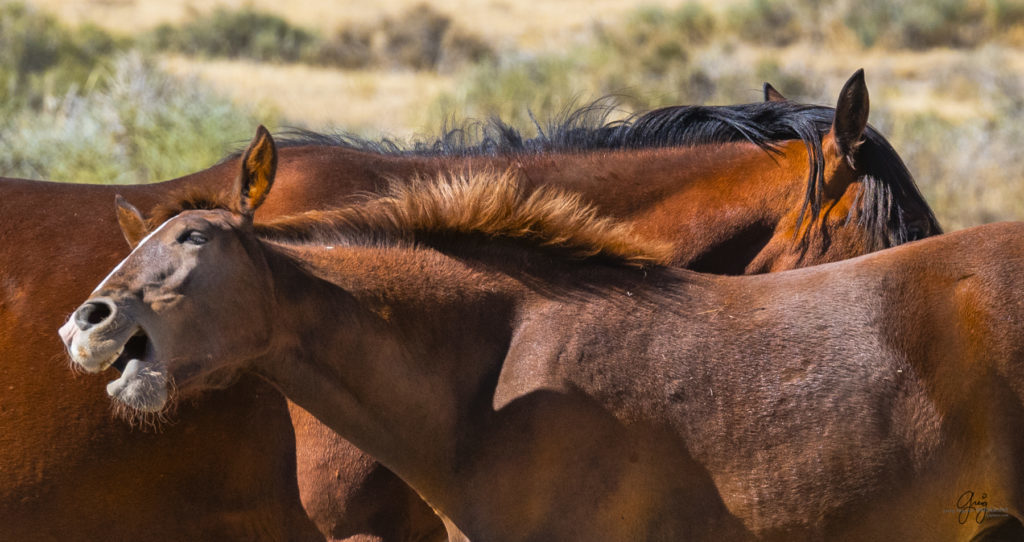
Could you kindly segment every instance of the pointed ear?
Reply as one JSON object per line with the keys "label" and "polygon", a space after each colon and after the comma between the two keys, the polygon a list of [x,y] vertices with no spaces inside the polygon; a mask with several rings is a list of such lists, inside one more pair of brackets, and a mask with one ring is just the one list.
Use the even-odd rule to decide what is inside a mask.
{"label": "pointed ear", "polygon": [[860,69],[847,81],[840,93],[835,111],[834,122],[830,133],[840,156],[846,158],[852,167],[853,156],[861,142],[864,131],[866,127],[869,110],[869,99],[863,69]]}
{"label": "pointed ear", "polygon": [[131,249],[134,249],[149,233],[146,221],[136,207],[131,204],[120,195],[116,195],[115,200],[115,204],[118,222],[122,232]]}
{"label": "pointed ear", "polygon": [[251,219],[257,209],[264,201],[269,192],[275,177],[277,161],[277,154],[275,144],[268,130],[262,125],[257,128],[256,134],[241,158],[241,170],[235,185],[235,193],[238,198],[236,212]]}
{"label": "pointed ear", "polygon": [[763,85],[763,93],[765,102],[784,102],[788,100],[774,87],[770,83],[766,82]]}

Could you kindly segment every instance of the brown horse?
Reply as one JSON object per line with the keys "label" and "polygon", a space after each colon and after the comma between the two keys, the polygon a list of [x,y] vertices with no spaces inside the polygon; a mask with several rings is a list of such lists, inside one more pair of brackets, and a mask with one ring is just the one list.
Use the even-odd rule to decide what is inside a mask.
{"label": "brown horse", "polygon": [[[837,110],[786,103],[664,109],[621,123],[597,123],[581,112],[532,141],[502,127],[477,146],[456,145],[458,130],[422,150],[401,150],[384,144],[307,134],[286,142],[279,155],[276,190],[259,212],[264,218],[340,203],[357,191],[374,191],[389,179],[452,170],[518,167],[528,186],[565,185],[619,217],[636,221],[645,234],[674,242],[674,262],[716,272],[753,272],[844,258],[940,231],[902,163],[883,138],[868,126],[859,140],[841,129],[866,117],[867,94],[859,73],[844,87]],[[261,402],[264,413],[257,419],[250,415],[252,402],[274,391],[254,380],[180,406],[173,423],[157,436],[112,423],[98,386],[69,375],[56,360],[61,355],[49,332],[124,253],[108,203],[118,191],[147,207],[171,194],[191,188],[214,190],[238,174],[240,159],[237,155],[211,169],[173,181],[148,186],[108,187],[0,180],[0,360],[0,431],[7,439],[0,449],[0,539],[141,539],[154,532],[191,539],[253,538],[248,533],[289,531],[301,539],[301,516],[295,504],[291,438],[278,403]],[[321,425],[296,410],[300,488],[310,513],[332,538],[368,532],[392,540],[432,531],[438,523],[415,495]],[[224,453],[239,446],[253,451],[250,465]],[[94,505],[88,513],[67,513],[86,501]],[[800,236],[795,236],[802,206],[808,206]],[[257,473],[277,473],[277,486]],[[130,516],[120,512],[124,502],[133,502]],[[66,271],[68,259],[75,258],[75,273]]]}
{"label": "brown horse", "polygon": [[[158,434],[111,421],[109,404],[90,395],[102,394],[102,385],[68,372],[64,356],[46,330],[60,325],[80,295],[87,295],[94,281],[126,252],[114,218],[104,212],[117,190],[148,202],[174,191],[182,182],[142,187],[106,187],[5,179],[0,180],[0,411],[0,540],[314,540],[323,538],[302,509],[295,478],[294,442],[286,404],[273,387],[258,379],[245,379],[229,389],[182,404],[175,417],[180,423],[164,425]],[[190,184],[222,182],[239,168],[236,162],[186,181]],[[75,259],[84,266],[70,266]]]}
{"label": "brown horse", "polygon": [[772,101],[734,106],[679,106],[655,110],[621,122],[603,122],[605,109],[592,107],[579,110],[538,137],[530,140],[498,122],[484,133],[480,145],[468,146],[463,143],[464,130],[454,130],[439,141],[405,150],[390,143],[306,133],[278,139],[278,147],[303,147],[306,165],[315,169],[325,182],[308,184],[304,200],[334,201],[338,185],[372,191],[392,180],[452,171],[521,169],[524,189],[553,185],[580,192],[603,213],[631,221],[642,235],[674,241],[676,248],[672,264],[715,273],[744,274],[782,270],[844,259],[942,232],[905,167],[886,140],[867,125],[869,101],[862,70],[845,83],[834,109],[784,101],[779,94],[766,92]]}
{"label": "brown horse", "polygon": [[134,410],[161,412],[175,389],[184,396],[254,372],[402,476],[443,516],[453,540],[965,540],[1024,516],[1024,224],[1000,224],[968,230],[845,262],[755,277],[724,277],[650,265],[672,259],[672,245],[643,243],[627,229],[556,190],[523,191],[510,174],[395,186],[389,196],[350,207],[254,225],[253,216],[270,189],[271,176],[244,175],[221,209],[184,211],[139,241],[144,221],[130,206],[122,206],[122,229],[137,246],[60,329],[70,356],[89,373],[120,364],[124,373],[107,387],[112,398]]}
{"label": "brown horse", "polygon": [[[674,243],[671,264],[716,273],[759,273],[839,260],[941,232],[903,163],[882,136],[867,125],[868,99],[862,71],[855,73],[840,92],[836,110],[788,102],[768,84],[765,88],[766,103],[727,107],[674,107],[651,112],[622,123],[605,123],[596,109],[583,109],[534,140],[525,140],[511,129],[496,123],[477,146],[465,147],[457,130],[435,143],[405,150],[392,144],[306,133],[284,141],[284,152],[296,145],[309,155],[309,163],[322,164],[323,183],[309,183],[305,199],[329,201],[336,185],[359,186],[359,178],[367,191],[397,179],[455,171],[515,167],[522,171],[524,189],[554,185],[577,190],[605,213],[631,221],[645,236]],[[413,495],[392,497],[397,506],[365,509],[366,494],[396,494],[396,480],[307,413],[292,404],[302,501],[323,532],[336,539],[351,533],[353,516],[373,515],[379,519],[373,532],[389,533],[388,539],[416,538],[395,532],[410,529],[395,519]],[[425,526],[422,507],[415,507],[410,524]],[[349,484],[337,484],[338,472],[350,472]],[[371,484],[350,481],[372,480]]]}

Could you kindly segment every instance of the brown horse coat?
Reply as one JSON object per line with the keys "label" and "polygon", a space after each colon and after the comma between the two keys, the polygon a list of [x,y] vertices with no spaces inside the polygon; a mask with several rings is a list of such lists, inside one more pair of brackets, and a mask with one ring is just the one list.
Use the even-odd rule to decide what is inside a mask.
{"label": "brown horse coat", "polygon": [[[72,308],[71,300],[84,294],[124,252],[107,209],[115,191],[146,207],[172,192],[221,186],[238,173],[238,159],[172,182],[132,187],[79,186],[14,180],[0,180],[0,320],[0,387],[5,390],[0,411],[0,430],[9,439],[0,449],[0,539],[49,539],[75,533],[83,539],[140,537],[153,530],[195,538],[204,532],[214,539],[263,530],[277,532],[296,522],[289,470],[291,436],[273,431],[282,413],[269,403],[261,426],[247,413],[251,409],[229,393],[212,393],[205,400],[216,407],[185,404],[159,436],[108,423],[108,409],[92,388],[64,371],[49,332]],[[898,158],[879,135],[868,127],[851,160],[833,151],[832,110],[789,103],[731,108],[671,108],[636,118],[630,123],[589,127],[572,120],[540,139],[524,141],[511,134],[493,147],[457,148],[444,139],[441,151],[389,151],[364,142],[303,136],[280,150],[277,188],[259,212],[264,218],[339,203],[357,191],[375,190],[392,177],[429,176],[439,171],[517,167],[525,187],[555,184],[579,190],[604,211],[635,222],[643,234],[675,242],[674,262],[716,272],[753,272],[844,258],[940,231]],[[385,473],[376,470],[350,446],[296,408],[300,487],[308,510],[325,532],[340,538],[361,532],[397,539],[436,527],[424,505],[407,506],[416,499]],[[840,102],[840,118],[857,120],[867,100],[862,78],[855,77]],[[264,453],[251,458],[262,466],[212,460],[240,443]],[[264,477],[258,493],[236,480],[248,480],[252,469],[281,473],[276,488]],[[813,227],[796,236],[799,211],[804,204],[820,207]],[[61,513],[77,502],[101,502],[90,513]],[[211,440],[203,427],[233,427],[239,431]],[[111,521],[123,515],[117,503],[136,502],[130,520]],[[807,166],[820,153],[821,189]],[[268,393],[266,385],[231,392],[251,397]],[[169,443],[178,453],[155,453],[152,442]],[[184,500],[195,505],[170,511],[166,503]],[[78,422],[69,425],[61,413],[73,411]],[[65,270],[74,258],[75,272]],[[116,494],[101,487],[120,487]]]}
{"label": "brown horse coat", "polygon": [[[401,475],[443,515],[452,536],[481,540],[965,540],[1024,512],[1024,375],[1020,366],[1024,353],[1024,224],[1000,224],[976,228],[836,264],[756,277],[722,277],[644,265],[666,256],[571,199],[547,192],[525,197],[505,178],[423,185],[356,207],[254,227],[252,189],[243,183],[228,210],[188,211],[164,224],[106,279],[61,330],[72,358],[89,372],[128,362],[113,396],[135,409],[163,410],[172,381],[183,394],[254,371],[273,382],[293,400]],[[120,350],[131,336],[143,337],[144,347]],[[985,500],[962,502],[969,491]]]}
{"label": "brown horse coat", "polygon": [[[376,190],[392,179],[400,180],[447,170],[474,171],[512,167],[521,171],[524,190],[552,185],[576,189],[605,213],[630,220],[645,236],[674,243],[671,264],[717,273],[754,273],[800,267],[847,258],[941,231],[898,157],[881,136],[866,125],[868,101],[862,73],[856,73],[842,90],[835,111],[787,102],[776,92],[765,92],[776,103],[720,108],[685,107],[661,109],[620,124],[587,125],[586,109],[536,140],[523,141],[504,126],[477,148],[467,148],[447,138],[416,152],[351,138],[306,134],[284,142],[286,146],[316,143],[327,147],[301,148],[308,164],[320,164],[322,182],[305,184],[309,200],[336,198],[334,187],[361,179]],[[366,493],[395,494],[397,481],[358,458],[358,451],[301,409],[291,408],[296,433],[300,488],[305,506],[324,533],[336,538],[344,538],[361,515]],[[387,539],[419,539],[396,516],[405,512],[372,508],[376,533],[388,533]],[[337,484],[337,472],[351,472],[350,480],[374,480],[366,484]],[[414,497],[404,496],[391,499],[399,503]],[[410,514],[422,516],[422,506]],[[428,525],[418,519],[409,525]]]}
{"label": "brown horse coat", "polygon": [[76,297],[87,295],[96,280],[125,254],[125,244],[109,207],[117,190],[147,203],[169,192],[169,186],[129,187],[87,186],[5,179],[0,182],[0,412],[0,540],[144,540],[156,538],[182,540],[287,540],[322,539],[301,508],[294,473],[294,445],[285,403],[271,386],[257,379],[246,379],[229,389],[182,404],[174,416],[178,423],[163,425],[158,433],[112,421],[109,404],[96,396],[104,394],[100,383],[68,371],[65,357],[52,338],[52,331],[74,307]]}

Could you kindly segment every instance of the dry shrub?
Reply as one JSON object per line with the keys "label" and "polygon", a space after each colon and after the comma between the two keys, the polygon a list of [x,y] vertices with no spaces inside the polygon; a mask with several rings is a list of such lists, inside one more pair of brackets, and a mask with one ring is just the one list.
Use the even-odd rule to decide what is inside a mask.
{"label": "dry shrub", "polygon": [[420,4],[395,17],[388,17],[369,25],[352,25],[339,29],[333,38],[323,43],[314,58],[317,63],[352,68],[403,68],[407,69],[453,71],[465,65],[491,59],[494,55],[492,48],[480,37],[456,26],[450,17],[425,4]]}

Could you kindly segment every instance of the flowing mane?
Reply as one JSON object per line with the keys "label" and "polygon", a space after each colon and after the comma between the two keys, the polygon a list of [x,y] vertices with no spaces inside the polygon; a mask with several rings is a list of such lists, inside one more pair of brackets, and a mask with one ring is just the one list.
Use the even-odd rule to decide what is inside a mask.
{"label": "flowing mane", "polygon": [[[515,171],[491,172],[460,175],[444,175],[435,179],[416,178],[411,182],[393,182],[381,196],[366,195],[364,201],[345,207],[307,212],[255,225],[256,232],[263,239],[283,243],[301,244],[305,243],[379,246],[420,244],[441,248],[464,245],[467,240],[501,240],[515,242],[568,260],[593,260],[633,267],[665,264],[672,256],[671,244],[639,238],[628,225],[600,215],[594,206],[584,203],[579,195],[546,186],[525,194],[517,181]],[[188,193],[171,205],[163,205],[154,210],[151,220],[155,225],[184,210],[227,208],[222,196]]]}
{"label": "flowing mane", "polygon": [[[824,186],[824,161],[821,139],[831,128],[835,112],[833,108],[786,101],[723,106],[673,106],[636,114],[622,120],[609,120],[615,110],[606,98],[561,115],[543,125],[537,123],[537,136],[528,137],[496,117],[484,122],[468,121],[459,126],[445,128],[440,137],[403,143],[390,139],[370,140],[347,133],[322,133],[293,129],[275,136],[280,147],[327,146],[395,156],[424,156],[441,157],[527,155],[556,152],[581,152],[599,150],[656,148],[749,142],[769,153],[779,153],[778,143],[790,140],[800,140],[805,144],[809,157],[809,170],[801,220],[814,220],[820,215]],[[905,208],[928,208],[905,164],[884,137],[869,125],[859,152],[862,187],[860,198],[850,217],[871,232],[875,250],[904,243],[915,237],[904,220]],[[941,228],[929,210],[929,227],[940,233]],[[224,160],[238,157],[235,152]]]}

